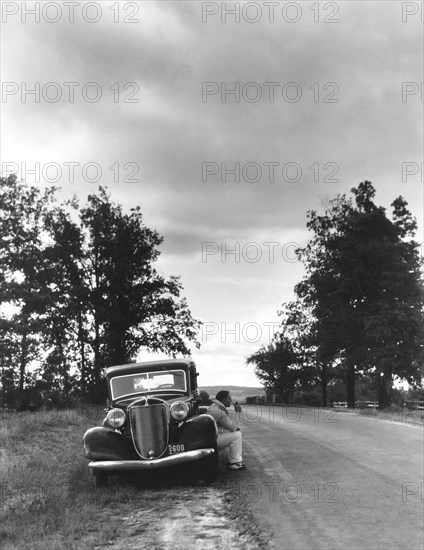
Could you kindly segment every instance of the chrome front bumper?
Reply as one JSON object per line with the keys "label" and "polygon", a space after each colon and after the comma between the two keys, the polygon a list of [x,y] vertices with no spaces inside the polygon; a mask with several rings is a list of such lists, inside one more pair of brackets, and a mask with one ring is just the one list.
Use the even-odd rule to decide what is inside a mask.
{"label": "chrome front bumper", "polygon": [[161,468],[193,461],[209,456],[215,452],[213,448],[204,448],[206,449],[201,449],[184,452],[157,459],[145,460],[124,460],[102,461],[93,461],[89,463],[89,467],[96,470],[117,471],[145,470]]}

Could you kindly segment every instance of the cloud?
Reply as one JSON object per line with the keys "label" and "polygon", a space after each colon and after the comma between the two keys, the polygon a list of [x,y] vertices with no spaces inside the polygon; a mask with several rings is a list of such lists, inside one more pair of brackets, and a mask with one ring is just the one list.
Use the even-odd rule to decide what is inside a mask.
{"label": "cloud", "polygon": [[[191,308],[201,319],[246,321],[260,311],[276,311],[282,301],[291,297],[292,289],[303,273],[299,264],[265,261],[266,242],[290,243],[307,241],[306,210],[321,208],[322,198],[346,193],[364,179],[371,179],[377,190],[377,200],[387,207],[399,193],[406,197],[422,228],[422,186],[419,173],[402,182],[402,163],[422,163],[422,104],[418,93],[402,101],[402,83],[422,81],[422,26],[412,19],[404,24],[397,3],[339,3],[337,15],[320,3],[317,12],[303,5],[298,23],[286,22],[277,9],[274,23],[269,22],[264,6],[261,21],[254,24],[228,16],[224,24],[219,13],[202,23],[202,2],[149,2],[140,4],[139,24],[113,23],[113,2],[102,2],[103,16],[97,24],[90,24],[77,17],[74,24],[22,23],[15,16],[4,27],[4,80],[20,84],[59,82],[78,82],[75,102],[20,101],[20,93],[9,97],[3,108],[7,138],[2,149],[2,161],[36,163],[76,161],[82,165],[93,161],[103,167],[100,181],[87,181],[80,168],[74,181],[61,180],[64,195],[78,194],[83,199],[99,185],[108,185],[114,199],[128,208],[140,204],[145,222],[165,237],[159,267],[168,273],[181,274]],[[228,356],[216,349],[220,359],[241,376],[243,358],[234,344],[228,344]],[[85,84],[95,81],[102,90],[102,98],[94,103],[81,98]],[[263,247],[261,260],[254,263],[243,257],[243,245],[254,242]],[[240,262],[221,261],[222,242],[231,247],[240,244]],[[201,248],[208,242],[220,248],[204,262]],[[202,360],[214,369],[213,352],[201,351]],[[239,86],[238,100],[225,91]],[[339,19],[339,23],[323,23],[325,16]],[[131,182],[129,162],[138,169]],[[205,82],[211,83],[207,90],[217,92],[205,95]],[[138,102],[125,102],[133,96]]]}

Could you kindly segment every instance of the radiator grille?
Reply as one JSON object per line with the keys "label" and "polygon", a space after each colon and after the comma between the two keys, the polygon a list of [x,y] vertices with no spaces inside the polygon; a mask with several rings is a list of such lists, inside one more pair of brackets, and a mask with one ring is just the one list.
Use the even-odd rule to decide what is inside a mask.
{"label": "radiator grille", "polygon": [[129,416],[132,439],[137,453],[144,459],[158,458],[164,454],[167,448],[168,440],[168,418],[167,409],[165,404],[156,404],[154,405],[138,405],[134,406],[129,409]]}

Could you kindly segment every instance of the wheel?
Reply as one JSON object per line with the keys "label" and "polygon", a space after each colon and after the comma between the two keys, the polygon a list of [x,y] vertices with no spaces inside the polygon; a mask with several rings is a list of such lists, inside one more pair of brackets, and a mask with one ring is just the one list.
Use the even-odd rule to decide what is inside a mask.
{"label": "wheel", "polygon": [[218,450],[216,442],[213,447],[214,449],[214,453],[204,458],[199,461],[199,469],[198,480],[206,484],[211,483],[217,479],[219,472],[219,455]]}
{"label": "wheel", "polygon": [[103,487],[108,485],[108,475],[106,471],[98,469],[94,469],[93,471],[94,479],[94,483],[95,487]]}

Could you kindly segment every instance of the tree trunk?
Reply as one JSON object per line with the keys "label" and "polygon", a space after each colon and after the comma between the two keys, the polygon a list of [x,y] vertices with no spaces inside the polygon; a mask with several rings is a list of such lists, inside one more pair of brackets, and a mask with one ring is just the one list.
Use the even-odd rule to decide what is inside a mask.
{"label": "tree trunk", "polygon": [[322,404],[323,408],[328,406],[327,395],[327,364],[323,362],[322,367],[321,377],[322,393]]}
{"label": "tree trunk", "polygon": [[80,310],[78,312],[78,341],[80,352],[80,361],[81,383],[81,390],[84,395],[86,391],[86,382],[87,378],[86,367],[85,351],[84,340],[83,325],[82,314]]}
{"label": "tree trunk", "polygon": [[377,373],[378,378],[377,382],[378,388],[378,409],[384,409],[389,407],[391,403],[391,399],[390,392],[392,383],[391,382],[391,376],[383,373]]}
{"label": "tree trunk", "polygon": [[100,285],[99,264],[98,260],[99,254],[97,247],[95,253],[94,269],[95,273],[94,314],[94,330],[95,334],[94,339],[94,359],[92,385],[91,392],[94,399],[97,403],[101,401],[101,379],[100,375],[102,367],[100,345],[100,329],[99,310],[101,302],[100,289]]}
{"label": "tree trunk", "polygon": [[94,361],[93,392],[94,397],[96,402],[100,402],[101,395],[101,391],[100,384],[101,386],[100,376],[101,368],[100,345],[100,325],[95,317],[95,330],[94,353]]}
{"label": "tree trunk", "polygon": [[346,380],[347,384],[347,404],[349,408],[355,408],[355,365],[349,362],[347,366],[347,376]]}
{"label": "tree trunk", "polygon": [[4,356],[2,355],[0,356],[1,372],[1,390],[2,390],[0,402],[0,408],[4,407],[6,403],[6,384],[5,367]]}
{"label": "tree trunk", "polygon": [[[20,364],[19,389],[20,393],[22,397],[24,386],[25,372],[26,368],[27,342],[27,331],[25,326],[23,327],[21,345]],[[25,325],[25,322],[23,324]]]}

